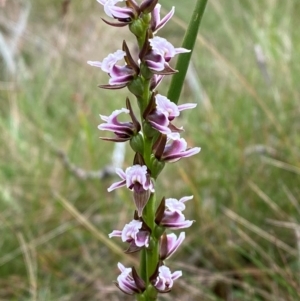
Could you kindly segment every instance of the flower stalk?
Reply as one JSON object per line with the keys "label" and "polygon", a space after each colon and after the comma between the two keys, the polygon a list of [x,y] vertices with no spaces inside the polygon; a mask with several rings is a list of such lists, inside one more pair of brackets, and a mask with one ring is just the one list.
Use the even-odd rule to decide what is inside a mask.
{"label": "flower stalk", "polygon": [[[107,84],[101,84],[99,88],[110,89],[119,89],[127,87],[130,93],[136,98],[136,102],[139,109],[139,119],[134,115],[131,100],[126,97],[126,108],[117,109],[109,116],[100,115],[103,122],[98,126],[99,130],[112,132],[115,137],[101,137],[101,139],[120,143],[128,141],[135,154],[132,165],[124,170],[117,168],[116,173],[122,179],[108,187],[109,192],[124,186],[132,192],[135,208],[134,219],[124,226],[123,230],[113,230],[108,237],[118,237],[128,245],[125,253],[140,252],[140,265],[138,269],[134,267],[126,267],[118,263],[120,274],[117,278],[116,285],[124,294],[135,295],[137,301],[156,301],[159,293],[168,293],[172,288],[175,280],[182,276],[182,271],[171,272],[165,262],[179,247],[186,237],[183,231],[178,237],[168,231],[191,227],[194,221],[186,220],[183,213],[186,201],[190,200],[192,196],[176,199],[163,197],[161,201],[157,200],[155,184],[166,163],[176,162],[182,158],[189,157],[200,152],[200,147],[188,148],[185,139],[180,137],[183,127],[176,127],[173,123],[174,119],[179,116],[181,111],[195,108],[196,104],[175,105],[173,100],[159,94],[157,88],[163,78],[178,72],[168,64],[173,57],[179,54],[187,55],[191,50],[182,47],[177,48],[165,39],[157,36],[157,32],[171,19],[175,11],[174,7],[162,19],[160,15],[161,6],[157,0],[144,0],[139,4],[134,0],[96,0],[102,5],[107,16],[114,21],[103,20],[107,25],[119,27],[128,27],[135,37],[138,50],[138,57],[132,54],[124,40],[120,49],[109,55],[101,61],[87,61],[91,66],[99,68],[110,76]],[[126,122],[120,122],[117,117],[123,113],[128,114],[130,120]]]}

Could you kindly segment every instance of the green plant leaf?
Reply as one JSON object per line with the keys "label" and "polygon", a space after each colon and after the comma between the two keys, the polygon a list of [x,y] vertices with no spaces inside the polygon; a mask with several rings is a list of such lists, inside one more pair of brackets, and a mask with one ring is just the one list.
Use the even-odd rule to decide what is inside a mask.
{"label": "green plant leaf", "polygon": [[198,0],[197,2],[187,29],[183,42],[182,47],[192,50],[190,51],[192,52],[179,55],[175,69],[179,71],[179,72],[173,75],[169,88],[167,96],[170,100],[177,104],[180,96],[184,81],[192,54],[200,25],[205,9],[208,0]]}

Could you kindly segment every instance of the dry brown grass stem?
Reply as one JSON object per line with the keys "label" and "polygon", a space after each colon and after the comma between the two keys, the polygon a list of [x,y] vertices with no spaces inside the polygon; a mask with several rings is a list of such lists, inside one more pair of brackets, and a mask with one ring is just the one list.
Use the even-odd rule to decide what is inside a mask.
{"label": "dry brown grass stem", "polygon": [[[37,301],[37,290],[38,286],[37,284],[36,269],[36,265],[34,262],[34,258],[36,258],[37,257],[33,255],[35,252],[33,248],[29,248],[27,243],[26,242],[22,233],[18,231],[17,236],[23,253],[29,280],[29,288],[31,296],[31,300],[33,301]],[[29,253],[31,252],[32,254]]]}
{"label": "dry brown grass stem", "polygon": [[283,190],[287,196],[292,205],[295,207],[298,213],[299,215],[300,213],[300,205],[296,198],[292,193],[287,186],[283,185]]}
{"label": "dry brown grass stem", "polygon": [[288,216],[275,202],[258,187],[254,182],[250,181],[248,181],[248,184],[253,191],[266,203],[269,207],[281,217],[284,218],[288,218]]}
{"label": "dry brown grass stem", "polygon": [[277,167],[281,169],[295,173],[298,175],[300,175],[300,168],[298,167],[285,162],[283,162],[279,160],[274,159],[264,156],[262,156],[262,158],[263,162],[264,162],[275,167]]}
{"label": "dry brown grass stem", "polygon": [[227,208],[223,208],[223,210],[224,214],[234,221],[242,225],[251,231],[268,241],[275,245],[277,247],[283,250],[289,254],[293,256],[298,256],[298,251],[293,248],[287,245],[287,244],[280,240],[276,237],[270,234],[253,224],[248,221]]}
{"label": "dry brown grass stem", "polygon": [[88,230],[101,242],[115,254],[121,257],[125,262],[129,262],[134,264],[138,264],[136,259],[129,256],[125,255],[123,250],[106,236],[108,235],[103,233],[92,224],[89,221],[86,217],[82,214],[66,199],[56,192],[54,192],[54,195],[57,199],[70,214],[82,225]]}

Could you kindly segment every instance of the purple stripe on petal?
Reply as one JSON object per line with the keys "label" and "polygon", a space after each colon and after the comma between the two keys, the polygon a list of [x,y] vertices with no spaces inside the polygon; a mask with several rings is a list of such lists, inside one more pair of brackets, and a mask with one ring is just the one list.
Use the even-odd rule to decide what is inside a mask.
{"label": "purple stripe on petal", "polygon": [[164,126],[162,126],[154,122],[150,121],[149,122],[153,128],[164,134],[170,134],[171,132],[171,131],[168,127]]}
{"label": "purple stripe on petal", "polygon": [[125,75],[123,76],[111,78],[109,80],[109,84],[112,85],[121,85],[126,84],[132,80],[133,78],[133,76],[131,75]]}
{"label": "purple stripe on petal", "polygon": [[163,62],[155,62],[150,60],[146,60],[146,63],[149,69],[156,71],[163,71],[165,68],[165,64],[164,60]]}

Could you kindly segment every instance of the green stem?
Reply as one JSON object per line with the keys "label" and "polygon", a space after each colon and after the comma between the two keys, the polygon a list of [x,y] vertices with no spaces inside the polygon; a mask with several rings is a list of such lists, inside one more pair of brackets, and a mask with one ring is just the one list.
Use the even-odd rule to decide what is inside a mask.
{"label": "green stem", "polygon": [[192,52],[181,55],[179,55],[175,69],[179,72],[175,74],[172,77],[167,96],[170,100],[177,104],[179,99],[188,68],[189,64],[195,44],[198,32],[204,12],[208,0],[197,0],[197,2],[191,18],[183,41],[182,47],[192,50],[190,51]]}

